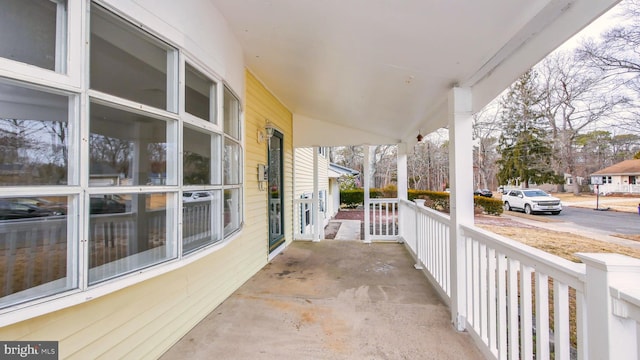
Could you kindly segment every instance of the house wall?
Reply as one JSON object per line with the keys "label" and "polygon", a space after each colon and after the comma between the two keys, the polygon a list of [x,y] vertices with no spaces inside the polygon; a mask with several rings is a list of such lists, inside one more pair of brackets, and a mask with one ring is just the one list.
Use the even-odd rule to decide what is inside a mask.
{"label": "house wall", "polygon": [[[317,148],[304,147],[306,148],[296,148],[294,154],[295,152],[295,198],[298,199],[304,194],[313,194],[313,155]],[[332,201],[329,197],[329,184],[328,173],[329,161],[327,157],[318,154],[318,185],[319,191],[326,191],[327,197],[327,204]],[[325,213],[325,220],[327,220],[331,213]]]}
{"label": "house wall", "polygon": [[[245,112],[246,136],[247,141],[245,159],[245,187],[252,196],[247,196],[246,203],[247,210],[260,209],[256,214],[245,213],[245,220],[248,224],[259,223],[264,227],[264,234],[255,234],[259,236],[267,236],[268,229],[267,206],[268,201],[266,187],[262,190],[259,189],[257,168],[258,164],[267,164],[267,142],[258,143],[257,136],[259,130],[264,131],[267,118],[277,130],[283,133],[284,151],[284,197],[283,214],[285,222],[286,245],[292,240],[293,226],[292,222],[293,216],[293,195],[294,191],[293,184],[293,164],[294,154],[292,136],[292,115],[286,107],[266,89],[258,79],[248,71],[247,73],[246,108]],[[266,239],[264,245],[268,247]]]}
{"label": "house wall", "polygon": [[[606,183],[599,186],[598,191],[603,194],[616,193],[628,193],[635,194],[640,193],[640,176],[635,176],[636,180],[634,185],[629,175],[604,175],[611,178],[611,183]],[[592,186],[595,193],[595,186]]]}
{"label": "house wall", "polygon": [[[266,162],[266,144],[257,142],[257,128],[263,126],[264,118],[268,117],[285,134],[285,156],[284,163],[285,185],[289,190],[285,195],[286,237],[289,243],[293,237],[291,223],[293,182],[292,114],[250,74],[245,72],[241,48],[214,7],[206,0],[171,2],[111,0],[103,2],[121,15],[142,24],[151,31],[184,47],[185,53],[203,66],[218,74],[244,101],[244,225],[237,235],[220,245],[184,260],[158,266],[153,270],[131,275],[119,290],[65,295],[39,307],[40,315],[0,328],[0,339],[6,340],[59,341],[59,355],[61,359],[123,358],[140,359],[156,359],[268,262],[267,192],[258,190],[256,167],[258,162]],[[75,5],[79,1],[69,0]]]}

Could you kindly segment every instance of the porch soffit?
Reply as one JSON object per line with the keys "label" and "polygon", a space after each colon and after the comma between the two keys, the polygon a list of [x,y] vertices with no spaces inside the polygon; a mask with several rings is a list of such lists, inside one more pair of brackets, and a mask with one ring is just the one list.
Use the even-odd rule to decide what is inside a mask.
{"label": "porch soffit", "polygon": [[[296,146],[391,143],[412,141],[420,128],[423,134],[446,126],[446,99],[451,88],[456,85],[473,88],[474,110],[481,109],[522,73],[619,1],[615,0],[457,0],[451,1],[393,0],[211,0],[222,14],[243,47],[247,66],[295,115],[314,127],[295,126]],[[318,124],[333,125],[364,133],[355,137],[352,131],[337,132],[331,131],[314,132],[312,137],[303,135],[318,128]]]}

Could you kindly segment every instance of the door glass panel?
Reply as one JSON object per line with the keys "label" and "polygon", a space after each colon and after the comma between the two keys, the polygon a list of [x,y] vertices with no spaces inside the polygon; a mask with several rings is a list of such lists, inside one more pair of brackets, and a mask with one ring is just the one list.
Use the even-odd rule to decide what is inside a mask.
{"label": "door glass panel", "polygon": [[268,157],[269,157],[268,172],[269,196],[268,194],[269,208],[269,251],[273,250],[281,244],[284,240],[284,231],[283,227],[284,223],[283,210],[283,175],[282,171],[283,159],[283,135],[276,131],[269,142],[269,146]]}

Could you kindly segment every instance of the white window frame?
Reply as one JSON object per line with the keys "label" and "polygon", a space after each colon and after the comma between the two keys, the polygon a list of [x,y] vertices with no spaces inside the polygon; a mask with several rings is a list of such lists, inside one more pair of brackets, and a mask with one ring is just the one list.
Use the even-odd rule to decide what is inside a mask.
{"label": "white window frame", "polygon": [[[19,303],[0,309],[0,327],[82,303],[185,266],[226,246],[241,233],[244,225],[244,116],[241,98],[219,77],[194,59],[188,60],[190,64],[211,78],[216,84],[215,123],[191,118],[184,111],[184,88],[178,85],[184,78],[185,57],[182,49],[146,27],[142,30],[176,50],[167,53],[168,61],[167,81],[171,83],[167,88],[167,109],[159,109],[88,88],[89,50],[85,45],[90,35],[89,15],[91,6],[98,5],[121,20],[140,26],[138,22],[103,1],[67,0],[67,29],[57,29],[60,34],[66,33],[68,57],[67,75],[0,58],[0,76],[22,83],[33,83],[32,87],[70,95],[70,129],[68,177],[74,184],[65,186],[39,186],[36,193],[43,196],[64,195],[69,197],[69,209],[76,212],[68,217],[68,240],[73,246],[67,266],[74,269],[67,274],[77,284],[76,288],[34,300]],[[226,88],[238,101],[238,138],[230,137],[240,148],[239,183],[231,185],[214,185],[221,190],[221,199],[225,189],[238,189],[238,228],[217,242],[186,255],[182,255],[182,220],[181,203],[183,189],[182,178],[182,128],[185,123],[220,135],[219,160],[212,160],[212,166],[220,166],[220,180],[223,181],[222,147],[227,136],[223,129],[223,95]],[[173,242],[171,250],[177,256],[162,263],[122,274],[114,278],[88,286],[88,254],[90,195],[110,193],[117,194],[152,193],[167,193],[167,242]],[[167,173],[176,178],[176,185],[148,185],[103,187],[89,186],[89,122],[91,101],[97,103],[161,119],[167,122],[167,141],[174,144],[175,161],[167,167]],[[0,195],[22,196],[33,195],[33,187],[0,187]],[[220,215],[224,217],[224,209],[220,209]]]}

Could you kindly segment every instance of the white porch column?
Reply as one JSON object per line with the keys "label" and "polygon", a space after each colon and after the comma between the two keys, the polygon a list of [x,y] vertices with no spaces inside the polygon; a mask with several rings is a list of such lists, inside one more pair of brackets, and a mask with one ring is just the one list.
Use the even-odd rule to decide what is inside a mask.
{"label": "white porch column", "polygon": [[371,243],[370,228],[370,196],[369,192],[370,186],[370,177],[371,169],[370,158],[371,160],[370,151],[370,145],[363,145],[363,162],[364,162],[363,166],[364,180],[363,178],[364,200],[364,243]]}
{"label": "white porch column", "polygon": [[582,253],[575,254],[586,264],[586,287],[585,291],[586,303],[586,318],[587,330],[585,342],[586,349],[589,359],[639,359],[635,319],[629,317],[627,306],[615,297],[618,292],[610,288],[614,287],[617,290],[638,289],[640,276],[640,260],[618,254]]}
{"label": "white porch column", "polygon": [[[403,200],[408,200],[408,184],[407,177],[408,179],[407,158],[407,143],[399,143],[397,146],[397,197],[398,201]],[[400,225],[398,229],[398,234],[401,240],[404,241],[406,234],[406,230]],[[405,215],[398,213],[399,222],[401,222],[400,217]],[[398,211],[400,210],[400,206],[398,203]]]}
{"label": "white porch column", "polygon": [[397,145],[397,199],[408,200],[408,183],[407,154],[407,143],[401,143]]}
{"label": "white porch column", "polygon": [[323,221],[321,221],[320,216],[319,188],[318,169],[318,157],[319,147],[313,147],[313,195],[312,208],[313,210],[312,215],[313,219],[312,223],[314,228],[313,233],[313,241],[317,242],[321,240],[321,236]]}
{"label": "white porch column", "polygon": [[450,239],[451,243],[450,250],[451,311],[452,321],[457,330],[462,331],[466,328],[466,273],[465,242],[461,235],[460,224],[472,225],[474,221],[473,204],[473,177],[468,175],[472,170],[472,97],[470,88],[460,88],[454,87],[449,94],[448,102],[449,132],[449,169],[450,197],[450,212],[451,220]]}

